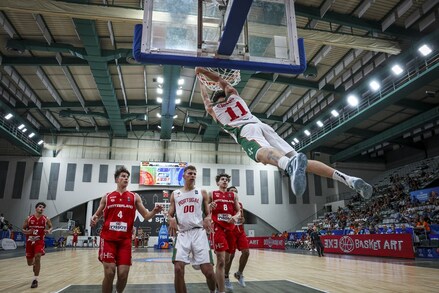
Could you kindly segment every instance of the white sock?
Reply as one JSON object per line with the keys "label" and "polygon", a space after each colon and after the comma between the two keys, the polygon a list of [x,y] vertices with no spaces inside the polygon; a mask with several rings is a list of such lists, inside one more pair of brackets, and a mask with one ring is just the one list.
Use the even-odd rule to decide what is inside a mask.
{"label": "white sock", "polygon": [[333,179],[345,184],[346,185],[349,187],[350,187],[350,182],[354,178],[341,172],[337,170],[335,170],[332,176]]}
{"label": "white sock", "polygon": [[278,164],[279,168],[283,169],[281,170],[286,170],[289,162],[290,158],[289,158],[285,156],[281,157],[278,161]]}
{"label": "white sock", "polygon": [[38,276],[34,276],[33,279],[34,280],[38,280]]}

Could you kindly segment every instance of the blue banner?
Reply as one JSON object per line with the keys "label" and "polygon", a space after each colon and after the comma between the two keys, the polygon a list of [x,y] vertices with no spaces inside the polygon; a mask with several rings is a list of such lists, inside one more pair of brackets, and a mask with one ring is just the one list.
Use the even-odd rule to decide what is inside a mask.
{"label": "blue banner", "polygon": [[433,247],[429,248],[416,248],[416,253],[417,257],[424,258],[439,258],[439,248],[436,248]]}
{"label": "blue banner", "polygon": [[433,187],[435,188],[424,189],[410,192],[411,201],[413,202],[416,198],[419,202],[426,202],[429,198],[433,191],[434,192],[437,194],[439,194],[439,187]]}

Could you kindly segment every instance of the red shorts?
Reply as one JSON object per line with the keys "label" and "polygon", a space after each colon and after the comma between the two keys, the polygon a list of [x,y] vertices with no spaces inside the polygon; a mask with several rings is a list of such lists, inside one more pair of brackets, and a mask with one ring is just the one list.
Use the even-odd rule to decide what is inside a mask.
{"label": "red shorts", "polygon": [[214,222],[214,233],[210,233],[213,234],[213,241],[211,242],[211,246],[213,243],[213,247],[214,251],[218,251],[219,252],[224,251],[228,251],[229,247],[229,246],[233,245],[233,237],[231,237],[232,231],[224,229],[223,227]]}
{"label": "red shorts", "polygon": [[27,259],[31,259],[35,257],[35,255],[39,254],[44,255],[45,253],[45,249],[44,251],[45,244],[44,240],[40,240],[36,241],[26,241],[26,249],[25,247],[26,257]]}
{"label": "red shorts", "polygon": [[113,241],[105,240],[101,238],[99,250],[99,254],[98,259],[102,262],[110,263],[114,263],[117,265],[130,265],[133,263],[131,262],[132,254],[131,239],[129,238],[121,240]]}
{"label": "red shorts", "polygon": [[244,250],[245,249],[249,249],[249,244],[247,238],[247,236],[242,226],[240,228],[236,227],[234,230],[235,244],[235,248],[236,248],[240,251]]}

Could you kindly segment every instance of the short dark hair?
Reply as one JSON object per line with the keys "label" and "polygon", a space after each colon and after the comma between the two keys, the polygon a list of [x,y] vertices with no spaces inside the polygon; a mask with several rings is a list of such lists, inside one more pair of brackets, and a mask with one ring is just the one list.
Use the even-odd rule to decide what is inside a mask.
{"label": "short dark hair", "polygon": [[232,189],[236,189],[236,190],[238,189],[234,186],[231,186],[227,188],[227,191],[230,191]]}
{"label": "short dark hair", "polygon": [[192,165],[189,165],[184,168],[184,174],[187,170],[191,170],[196,171],[196,167]]}
{"label": "short dark hair", "polygon": [[225,98],[227,96],[224,90],[220,90],[220,91],[215,92],[212,98],[212,102],[215,103],[221,98],[223,97]]}
{"label": "short dark hair", "polygon": [[225,173],[221,173],[217,175],[216,174],[215,181],[216,179],[216,183],[218,183],[222,177],[225,177],[230,180],[230,178],[231,176]]}
{"label": "short dark hair", "polygon": [[124,167],[126,166],[120,166],[122,167],[118,168],[114,174],[115,181],[118,178],[121,173],[127,173],[128,175],[129,176],[130,176],[130,172]]}
{"label": "short dark hair", "polygon": [[46,208],[46,204],[43,202],[39,202],[35,205],[35,209],[36,208],[41,205],[45,208]]}

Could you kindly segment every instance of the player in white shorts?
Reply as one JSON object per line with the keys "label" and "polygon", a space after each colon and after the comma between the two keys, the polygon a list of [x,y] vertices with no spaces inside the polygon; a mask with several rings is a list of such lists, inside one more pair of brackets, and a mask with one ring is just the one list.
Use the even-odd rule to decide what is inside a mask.
{"label": "player in white shorts", "polygon": [[206,232],[210,232],[211,228],[211,219],[208,194],[205,190],[195,189],[196,169],[194,166],[187,166],[184,170],[183,176],[185,183],[184,187],[171,193],[169,212],[168,211],[169,232],[172,237],[178,232],[175,243],[172,259],[174,266],[174,284],[176,292],[186,292],[186,287],[184,278],[185,270],[185,265],[192,262],[195,265],[199,265],[202,272],[205,275],[207,284],[211,292],[215,292],[215,276],[213,266],[213,259]]}
{"label": "player in white shorts", "polygon": [[306,172],[313,173],[323,177],[331,178],[343,183],[357,192],[366,199],[370,198],[373,192],[372,186],[360,178],[347,175],[321,162],[313,160],[308,160],[304,154],[296,152],[289,143],[285,141],[269,126],[261,122],[258,118],[253,115],[243,99],[239,95],[236,89],[217,74],[201,67],[197,67],[194,72],[198,75],[201,74],[213,81],[217,83],[222,90],[215,93],[210,101],[206,87],[199,79],[200,83],[201,93],[206,110],[212,117],[227,132],[240,144],[249,157],[255,161],[276,166],[287,172],[290,177],[292,191],[298,196],[302,196],[306,189]]}

